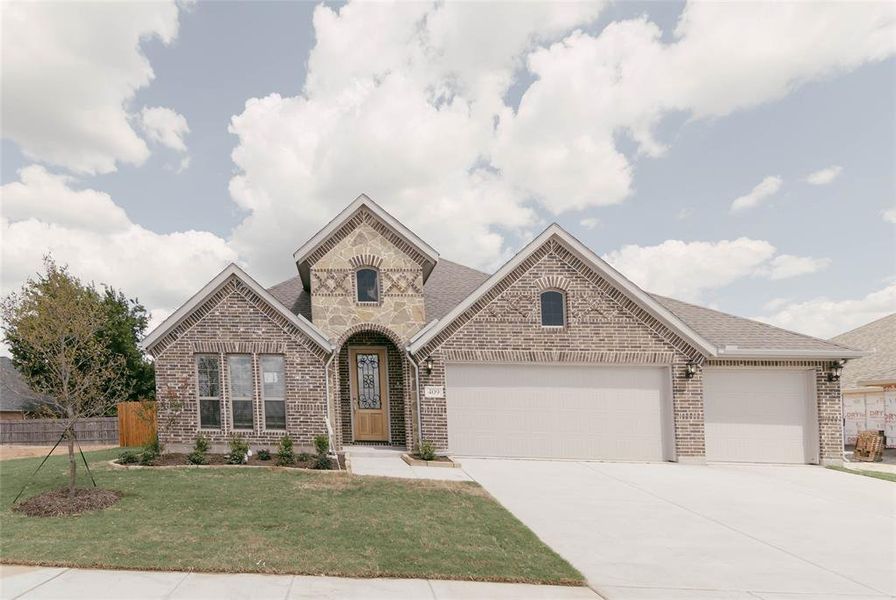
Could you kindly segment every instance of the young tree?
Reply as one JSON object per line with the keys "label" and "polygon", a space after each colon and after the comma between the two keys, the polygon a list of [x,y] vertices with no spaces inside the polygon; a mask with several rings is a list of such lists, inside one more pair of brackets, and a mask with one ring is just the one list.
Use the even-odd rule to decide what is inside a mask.
{"label": "young tree", "polygon": [[125,357],[112,351],[102,335],[107,323],[107,313],[95,288],[84,284],[64,267],[58,266],[49,256],[44,259],[45,272],[27,280],[21,290],[6,297],[2,303],[3,330],[5,341],[9,344],[14,364],[34,392],[46,397],[60,421],[68,443],[69,467],[69,496],[74,496],[76,473],[74,426],[81,419],[102,415],[128,394]]}

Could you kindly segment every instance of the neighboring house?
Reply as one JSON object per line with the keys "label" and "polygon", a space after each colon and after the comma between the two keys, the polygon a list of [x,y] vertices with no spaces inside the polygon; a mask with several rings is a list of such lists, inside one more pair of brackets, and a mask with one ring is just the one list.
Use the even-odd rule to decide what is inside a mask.
{"label": "neighboring house", "polygon": [[273,447],[286,432],[305,448],[316,434],[330,433],[334,448],[373,443],[415,448],[423,438],[441,450],[463,455],[697,462],[706,460],[811,463],[840,461],[843,449],[839,380],[830,376],[839,360],[863,355],[854,349],[642,291],[555,223],[549,227],[492,276],[439,258],[435,250],[363,194],[293,254],[299,275],[266,290],[236,265],[230,265],[147,337],[143,344],[155,358],[161,441],[171,449],[188,448],[201,431],[220,447],[232,432],[241,432],[254,447]]}
{"label": "neighboring house", "polygon": [[869,430],[885,431],[887,447],[896,447],[896,312],[833,338],[833,342],[860,348],[869,352],[867,356],[847,362],[842,372],[841,385],[843,392],[843,412],[846,443],[854,445],[858,431]]}
{"label": "neighboring house", "polygon": [[8,357],[0,357],[0,420],[23,420],[27,414],[37,411],[42,403],[39,396],[34,394],[13,365],[12,360]]}

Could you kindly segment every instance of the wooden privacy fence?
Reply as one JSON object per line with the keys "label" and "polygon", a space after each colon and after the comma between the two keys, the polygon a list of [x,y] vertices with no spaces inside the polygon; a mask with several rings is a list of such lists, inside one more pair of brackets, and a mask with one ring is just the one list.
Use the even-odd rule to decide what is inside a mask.
{"label": "wooden privacy fence", "polygon": [[[63,430],[64,421],[55,419],[26,419],[19,421],[0,421],[0,443],[11,444],[52,445],[58,441]],[[100,417],[83,419],[76,423],[75,430],[78,441],[82,444],[117,444],[119,436],[118,418],[114,417]]]}
{"label": "wooden privacy fence", "polygon": [[150,442],[156,434],[156,407],[154,402],[125,402],[117,404],[118,424],[118,444],[123,447],[144,445]]}

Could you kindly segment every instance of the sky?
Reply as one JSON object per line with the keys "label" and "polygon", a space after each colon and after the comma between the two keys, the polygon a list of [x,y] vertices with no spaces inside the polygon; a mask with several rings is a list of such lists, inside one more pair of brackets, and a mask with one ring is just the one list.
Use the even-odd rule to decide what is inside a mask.
{"label": "sky", "polygon": [[1,293],[18,289],[48,252],[83,279],[114,286],[145,304],[157,324],[233,261],[266,286],[296,275],[291,253],[358,195],[366,193],[449,259],[492,272],[549,224],[556,221],[644,289],[827,339],[896,310],[896,7],[894,3],[435,3],[161,2],[147,3],[2,3]]}

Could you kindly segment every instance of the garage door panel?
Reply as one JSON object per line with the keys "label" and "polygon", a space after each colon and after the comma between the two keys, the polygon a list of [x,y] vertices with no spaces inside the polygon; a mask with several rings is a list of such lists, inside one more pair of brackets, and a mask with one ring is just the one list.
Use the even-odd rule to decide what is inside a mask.
{"label": "garage door panel", "polygon": [[614,459],[621,460],[665,460],[668,434],[663,423],[668,411],[664,404],[668,402],[668,372],[662,368],[480,364],[476,365],[450,364],[447,371],[447,389],[449,449],[456,454],[520,457]]}
{"label": "garage door panel", "polygon": [[704,405],[707,460],[741,462],[802,463],[817,461],[817,431],[810,373],[804,370],[764,369],[710,369],[704,370]]}

